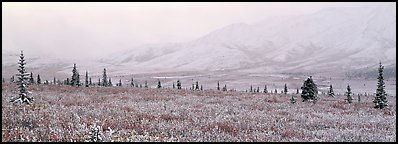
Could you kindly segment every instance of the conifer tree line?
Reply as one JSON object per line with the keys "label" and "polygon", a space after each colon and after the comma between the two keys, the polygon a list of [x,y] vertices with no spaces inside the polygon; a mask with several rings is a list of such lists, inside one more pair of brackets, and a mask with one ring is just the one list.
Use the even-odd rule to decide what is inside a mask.
{"label": "conifer tree line", "polygon": [[[15,102],[18,101],[22,103],[26,103],[30,104],[34,99],[28,96],[29,92],[27,90],[28,85],[36,84],[38,85],[42,84],[42,80],[40,74],[37,74],[36,82],[32,72],[28,73],[25,68],[26,63],[24,58],[23,51],[21,51],[20,58],[18,63],[19,65],[17,77],[17,81],[15,81],[14,74],[9,81],[12,83],[17,82],[19,91],[19,97],[11,101]],[[377,78],[378,79],[376,93],[373,101],[374,105],[374,108],[378,108],[381,109],[388,106],[387,95],[385,90],[385,86],[383,72],[384,67],[380,61],[378,72],[379,74]],[[76,64],[73,64],[72,75],[70,78],[66,78],[63,82],[58,78],[58,82],[55,76],[53,79],[52,84],[69,85],[78,87],[84,85],[86,87],[93,86],[92,79],[89,75],[88,71],[85,72],[85,78],[84,83],[80,81],[80,75]],[[311,76],[302,84],[301,88],[301,97],[303,102],[308,101],[315,103],[318,99],[318,89]],[[107,75],[106,67],[104,69],[102,75],[102,80],[100,77],[98,80],[98,86],[108,87],[109,86],[113,86],[112,82],[112,78]],[[348,83],[347,90],[344,95],[348,98],[344,99],[349,103],[353,103],[353,95],[354,95],[351,91],[351,87]],[[192,84],[191,90],[203,90],[203,85],[199,85],[198,81]],[[133,87],[138,87],[142,88],[143,86],[134,80],[134,78],[131,78],[130,85]],[[176,86],[174,82],[172,84],[173,89],[182,89],[182,85],[179,79],[176,83]],[[331,97],[335,96],[331,83],[327,91],[327,95]],[[217,90],[227,91],[227,84],[224,84],[221,90],[220,81],[217,81]],[[250,92],[255,92],[260,93],[260,86],[257,86],[257,89],[250,84]],[[286,82],[284,85],[284,89],[279,92],[282,93],[287,94],[288,90]],[[263,93],[273,92],[272,90],[268,92],[267,85],[264,85]],[[116,84],[116,86],[122,87],[123,86],[121,78]],[[158,78],[158,83],[156,87],[161,88],[163,87],[160,80]],[[297,102],[293,94],[291,100],[292,104]],[[358,102],[362,101],[361,100],[361,94],[358,93]],[[146,80],[143,87],[148,88],[148,84]],[[50,82],[45,79],[44,84],[48,85]],[[5,83],[5,79],[3,77],[1,82]],[[296,94],[300,94],[298,87],[296,93]],[[273,93],[278,93],[276,88]],[[230,89],[230,91],[234,91],[234,89]],[[322,94],[326,94],[323,91]],[[367,95],[365,92],[365,96]]]}

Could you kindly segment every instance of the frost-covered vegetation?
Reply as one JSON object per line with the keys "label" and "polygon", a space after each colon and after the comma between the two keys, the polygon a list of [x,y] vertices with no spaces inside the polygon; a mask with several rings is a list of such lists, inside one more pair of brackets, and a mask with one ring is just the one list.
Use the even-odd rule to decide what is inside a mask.
{"label": "frost-covered vegetation", "polygon": [[[30,105],[19,105],[7,102],[9,98],[18,94],[16,83],[3,83],[2,88],[2,141],[139,141],[396,141],[396,104],[395,97],[388,96],[388,106],[382,109],[374,109],[373,96],[361,96],[361,102],[354,101],[350,104],[345,102],[345,95],[331,97],[324,95],[318,95],[318,99],[316,104],[299,100],[295,103],[290,102],[292,94],[251,93],[209,90],[199,91],[193,91],[181,89],[157,88],[153,89],[129,87],[73,87],[65,85],[31,85],[29,89],[36,101]],[[295,98],[300,98],[300,94],[296,94]]]}

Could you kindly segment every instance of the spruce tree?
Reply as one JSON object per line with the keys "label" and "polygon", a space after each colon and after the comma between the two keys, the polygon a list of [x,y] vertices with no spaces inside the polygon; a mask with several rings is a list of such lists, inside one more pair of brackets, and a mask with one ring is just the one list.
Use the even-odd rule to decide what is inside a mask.
{"label": "spruce tree", "polygon": [[352,103],[352,94],[350,86],[348,84],[347,88],[347,92],[344,94],[348,97],[347,98],[346,100],[349,102],[347,103]]}
{"label": "spruce tree", "polygon": [[274,93],[277,94],[277,89],[275,89]]}
{"label": "spruce tree", "polygon": [[227,91],[227,88],[226,83],[224,87],[223,86],[223,91]]}
{"label": "spruce tree", "polygon": [[76,68],[76,64],[74,64],[72,72],[71,84],[70,82],[71,86],[79,86],[79,80],[80,82],[79,74]]}
{"label": "spruce tree", "polygon": [[10,80],[11,83],[14,83],[15,81],[14,76],[12,76]]}
{"label": "spruce tree", "polygon": [[68,77],[66,80],[66,85],[70,85],[70,79]]}
{"label": "spruce tree", "polygon": [[106,87],[107,85],[108,87],[109,82],[107,81],[108,77],[107,79],[106,69],[104,68],[102,79],[102,86]]}
{"label": "spruce tree", "polygon": [[145,81],[145,88],[148,88],[147,81]]}
{"label": "spruce tree", "polygon": [[113,86],[112,82],[110,77],[109,76],[108,84],[105,86]]}
{"label": "spruce tree", "polygon": [[218,80],[217,86],[217,90],[220,90],[220,87],[219,82]]}
{"label": "spruce tree", "polygon": [[296,94],[299,94],[299,89],[297,88]]}
{"label": "spruce tree", "polygon": [[53,81],[54,83],[52,84],[56,85],[56,78],[54,76]]}
{"label": "spruce tree", "polygon": [[85,87],[89,87],[89,81],[88,76],[88,72],[86,70],[85,81]]}
{"label": "spruce tree", "polygon": [[89,85],[92,86],[92,80],[90,76],[89,81]]}
{"label": "spruce tree", "polygon": [[317,96],[318,92],[316,84],[313,82],[312,77],[313,76],[309,76],[311,77],[306,80],[301,88],[302,90],[301,96],[303,100],[303,102],[308,100],[312,100],[315,104],[317,100]]}
{"label": "spruce tree", "polygon": [[383,74],[384,65],[383,67],[380,61],[378,71],[379,73],[377,86],[375,99],[374,99],[373,103],[375,104],[374,108],[379,108],[381,109],[387,106],[388,106],[387,101],[387,94],[385,90],[385,86]]}
{"label": "spruce tree", "polygon": [[284,94],[287,94],[288,90],[287,88],[287,84],[285,82],[284,89]]}
{"label": "spruce tree", "polygon": [[30,76],[29,84],[34,84],[34,82],[33,73],[31,71]]}
{"label": "spruce tree", "polygon": [[331,84],[328,92],[328,94],[329,96],[334,97],[335,95]]}
{"label": "spruce tree", "polygon": [[175,83],[173,81],[173,89],[175,89]]}
{"label": "spruce tree", "polygon": [[250,92],[253,92],[253,88],[251,84],[250,87]]}
{"label": "spruce tree", "polygon": [[195,85],[193,83],[192,86],[191,90],[194,90]]}
{"label": "spruce tree", "polygon": [[201,84],[200,89],[202,92],[203,90],[203,86]]}
{"label": "spruce tree", "polygon": [[157,88],[161,88],[162,87],[161,84],[160,80],[158,78],[158,83]]}
{"label": "spruce tree", "polygon": [[133,88],[134,86],[134,80],[135,79],[131,78],[131,83],[130,84]]}
{"label": "spruce tree", "polygon": [[101,86],[101,79],[99,77],[98,82],[98,86]]}
{"label": "spruce tree", "polygon": [[199,90],[200,88],[197,80],[196,83],[195,90]]}
{"label": "spruce tree", "polygon": [[267,93],[268,93],[267,88],[267,86],[265,84],[264,91],[262,92]]}
{"label": "spruce tree", "polygon": [[26,72],[25,67],[26,62],[25,62],[24,58],[23,51],[21,51],[19,62],[18,61],[19,66],[18,71],[20,73],[16,74],[18,77],[18,82],[17,80],[19,90],[19,94],[18,98],[10,100],[12,101],[10,102],[18,102],[22,103],[31,104],[33,101],[34,100],[33,97],[29,97],[28,94],[32,93],[27,90],[27,89],[29,81],[29,77],[28,79],[29,74]]}
{"label": "spruce tree", "polygon": [[257,89],[257,93],[259,93],[260,89],[259,91],[259,86]]}
{"label": "spruce tree", "polygon": [[121,87],[122,86],[122,82],[120,78],[119,81],[119,82],[118,86]]}
{"label": "spruce tree", "polygon": [[361,101],[360,94],[358,94],[358,102],[360,102]]}
{"label": "spruce tree", "polygon": [[181,83],[178,79],[177,82],[177,89],[181,89]]}
{"label": "spruce tree", "polygon": [[38,73],[37,79],[37,83],[38,85],[42,83],[41,82],[40,75]]}

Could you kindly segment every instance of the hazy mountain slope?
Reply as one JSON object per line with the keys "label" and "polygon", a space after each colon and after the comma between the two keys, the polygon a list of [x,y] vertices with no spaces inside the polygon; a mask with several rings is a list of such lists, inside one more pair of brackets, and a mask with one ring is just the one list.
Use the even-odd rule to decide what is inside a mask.
{"label": "hazy mountain slope", "polygon": [[[322,73],[327,72],[340,73],[344,75],[348,72],[355,73],[364,72],[368,69],[377,69],[379,60],[388,68],[395,69],[396,53],[396,5],[379,4],[373,6],[353,8],[331,8],[322,10],[313,14],[281,17],[271,17],[254,24],[236,23],[214,31],[193,41],[182,43],[151,44],[132,48],[126,51],[115,52],[96,61],[77,63],[82,74],[85,70],[99,72],[106,68],[114,74],[130,74],[136,72],[208,70],[232,70],[240,72],[285,72],[292,73],[299,72]],[[34,71],[50,70],[54,72],[69,75],[74,62],[45,56],[34,56],[27,54],[28,68]],[[19,52],[6,51],[2,49],[2,67],[5,73],[16,73]]]}
{"label": "hazy mountain slope", "polygon": [[145,46],[123,52],[101,59],[101,62],[116,64],[133,68],[165,68],[181,70],[194,70],[243,69],[246,71],[265,71],[269,72],[282,71],[329,71],[335,69],[343,70],[358,69],[374,65],[380,61],[386,64],[395,64],[396,54],[396,6],[383,4],[369,7],[349,8],[333,8],[327,9],[308,15],[270,18],[261,22],[251,25],[241,23],[239,24],[233,24],[224,28],[214,31],[194,41],[180,44],[172,44]]}

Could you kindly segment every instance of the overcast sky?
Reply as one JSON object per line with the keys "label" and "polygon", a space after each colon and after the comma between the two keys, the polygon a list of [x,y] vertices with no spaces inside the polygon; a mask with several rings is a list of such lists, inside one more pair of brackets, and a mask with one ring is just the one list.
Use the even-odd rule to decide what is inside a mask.
{"label": "overcast sky", "polygon": [[371,3],[271,3],[190,3],[152,3],[58,3],[6,3],[2,2],[2,50],[18,51],[22,49],[27,53],[35,55],[49,55],[76,59],[97,58],[104,55],[122,50],[127,49],[146,44],[170,42],[186,42],[201,37],[212,31],[234,23],[241,22],[251,24],[272,16],[297,15],[315,12],[328,7],[353,7],[373,4]]}

